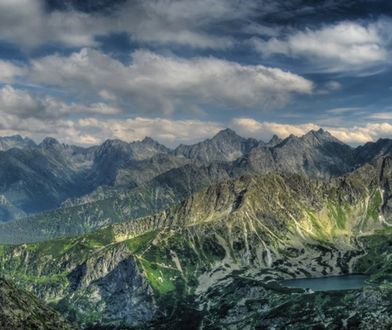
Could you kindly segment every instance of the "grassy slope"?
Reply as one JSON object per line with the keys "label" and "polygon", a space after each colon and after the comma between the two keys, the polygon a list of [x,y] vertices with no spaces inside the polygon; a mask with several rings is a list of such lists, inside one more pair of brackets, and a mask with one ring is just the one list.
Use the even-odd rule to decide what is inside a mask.
{"label": "grassy slope", "polygon": [[[353,236],[362,232],[371,233],[384,227],[378,220],[382,202],[377,181],[359,174],[327,183],[310,180],[294,175],[286,176],[274,175],[255,177],[245,177],[213,186],[185,201],[173,209],[154,216],[108,227],[80,237],[59,239],[46,242],[15,246],[0,246],[0,265],[2,274],[14,278],[20,285],[32,289],[49,301],[55,302],[58,297],[68,298],[71,293],[69,275],[75,267],[95,258],[99,258],[105,251],[123,246],[134,256],[139,269],[144,275],[153,290],[158,302],[169,316],[195,294],[204,275],[217,282],[237,269],[244,270],[256,264],[258,270],[274,268],[271,262],[294,260],[287,252],[292,247],[298,250],[310,244],[343,248],[358,248],[353,242]],[[367,236],[362,241],[375,255],[385,246],[378,247],[373,241],[388,241],[389,232],[382,232],[382,240]],[[372,265],[365,265],[376,260],[372,258],[366,262],[366,256],[360,259],[356,266],[358,271],[373,271]]]}

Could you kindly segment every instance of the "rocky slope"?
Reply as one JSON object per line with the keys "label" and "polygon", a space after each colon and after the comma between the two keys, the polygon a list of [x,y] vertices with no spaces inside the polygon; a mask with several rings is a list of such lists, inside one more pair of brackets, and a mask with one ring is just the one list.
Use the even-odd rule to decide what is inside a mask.
{"label": "rocky slope", "polygon": [[69,330],[78,328],[76,324],[72,325],[67,321],[57,312],[47,306],[41,301],[29,293],[17,288],[7,280],[0,278],[0,328],[5,329],[22,330],[26,329],[49,330]]}
{"label": "rocky slope", "polygon": [[109,140],[98,147],[85,148],[63,144],[52,138],[45,138],[37,147],[36,144],[19,146],[0,152],[0,193],[14,209],[13,213],[6,205],[0,205],[1,220],[7,220],[56,208],[67,199],[78,198],[94,191],[101,186],[124,186],[133,187],[175,167],[186,164],[186,160],[167,155],[168,149],[149,138],[131,143],[126,143],[121,141]]}
{"label": "rocky slope", "polygon": [[[333,176],[338,176],[350,172],[354,167],[353,149],[335,138],[327,132],[321,129],[317,131],[311,131],[301,137],[297,137],[292,135],[271,147],[260,145],[252,150],[246,155],[237,159],[233,167],[233,171],[238,172],[243,172],[266,173],[272,171],[279,171],[291,173],[302,173],[311,177],[326,178]],[[366,160],[369,161],[375,158]]]}
{"label": "rocky slope", "polygon": [[[270,328],[285,329],[303,324],[308,328],[328,326],[333,330],[349,326],[363,329],[377,321],[381,327],[390,325],[390,303],[391,289],[387,281],[392,264],[388,261],[391,254],[390,246],[392,158],[386,157],[365,166],[344,177],[322,181],[295,174],[272,174],[261,176],[246,175],[234,180],[223,181],[193,195],[176,206],[152,216],[109,226],[84,236],[16,246],[2,246],[0,257],[1,274],[14,279],[19,285],[32,291],[64,313],[70,320],[77,320],[82,326],[95,325],[149,325],[154,328],[167,327],[209,328],[213,325],[219,328]],[[374,285],[355,292],[306,294],[302,291],[281,288],[276,281],[286,278],[340,274],[359,271],[371,274]],[[364,305],[363,301],[375,301]]]}
{"label": "rocky slope", "polygon": [[392,139],[380,139],[375,142],[369,142],[361,146],[357,147],[354,151],[354,157],[357,164],[362,164],[383,156],[390,155],[392,154]]}
{"label": "rocky slope", "polygon": [[[38,147],[30,149],[22,149],[14,148],[4,152],[0,152],[0,192],[14,207],[19,209],[23,213],[33,213],[58,206],[60,202],[68,196],[72,196],[84,194],[88,191],[88,186],[86,181],[84,180],[83,171],[76,171],[65,162],[59,160],[58,154],[49,149]],[[6,217],[1,220],[8,220]]]}
{"label": "rocky slope", "polygon": [[165,172],[147,183],[133,189],[120,192],[116,189],[112,192],[105,191],[102,197],[93,195],[93,201],[65,207],[26,218],[17,219],[0,225],[0,242],[13,244],[27,242],[32,242],[66,236],[73,236],[92,231],[102,226],[148,215],[162,210],[181,201],[197,191],[216,182],[229,178],[227,172],[219,166],[213,165],[206,167],[200,167],[193,165],[188,165]]}
{"label": "rocky slope", "polygon": [[193,145],[181,145],[176,148],[174,152],[177,155],[182,155],[188,158],[205,163],[229,161],[233,161],[241,156],[248,153],[249,151],[260,143],[254,139],[246,139],[237,135],[232,129],[226,129],[221,131],[212,138]]}
{"label": "rocky slope", "polygon": [[0,137],[0,151],[6,151],[12,148],[27,148],[34,147],[36,143],[32,140],[28,138],[24,138],[19,135],[16,135],[12,136]]}

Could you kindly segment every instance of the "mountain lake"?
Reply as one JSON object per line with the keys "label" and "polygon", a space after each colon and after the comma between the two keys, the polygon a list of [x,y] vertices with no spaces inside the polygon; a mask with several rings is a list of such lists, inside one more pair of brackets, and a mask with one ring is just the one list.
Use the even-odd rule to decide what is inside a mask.
{"label": "mountain lake", "polygon": [[280,285],[291,288],[295,288],[310,289],[313,291],[326,291],[345,290],[360,289],[366,285],[366,281],[369,279],[369,275],[359,274],[352,274],[348,275],[334,276],[330,276],[315,278],[302,278],[286,280],[280,281]]}

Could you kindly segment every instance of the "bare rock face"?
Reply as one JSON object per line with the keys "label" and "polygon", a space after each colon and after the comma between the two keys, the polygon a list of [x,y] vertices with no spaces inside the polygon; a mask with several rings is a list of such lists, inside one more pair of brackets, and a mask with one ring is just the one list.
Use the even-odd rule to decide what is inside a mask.
{"label": "bare rock face", "polygon": [[253,148],[248,154],[236,160],[233,169],[235,173],[248,171],[261,174],[276,171],[291,173],[299,173],[318,178],[326,178],[341,175],[351,171],[354,167],[353,150],[350,146],[344,144],[325,131],[321,129],[317,131],[311,131],[301,137],[297,137],[292,135],[282,141],[276,140],[270,143]]}
{"label": "bare rock face", "polygon": [[246,139],[237,135],[232,129],[226,129],[221,131],[212,138],[193,145],[181,145],[175,149],[175,154],[184,156],[187,158],[199,161],[203,163],[208,162],[213,162],[232,161],[249,152],[254,147],[260,143],[254,139]]}
{"label": "bare rock face", "polygon": [[382,203],[381,209],[383,213],[384,213],[388,216],[392,216],[392,161],[392,157],[386,157],[380,160],[381,164],[380,169],[380,176],[379,178],[382,189],[381,193]]}
{"label": "bare rock face", "polygon": [[67,321],[57,312],[47,306],[41,301],[31,294],[15,287],[12,283],[0,277],[0,329],[10,329],[21,330],[25,329],[50,330],[69,330],[78,328],[76,324],[72,325]]}
{"label": "bare rock face", "polygon": [[354,151],[354,156],[357,164],[362,164],[366,162],[372,161],[374,159],[384,156],[392,154],[392,139],[380,139],[375,142],[369,142],[361,146],[357,147]]}
{"label": "bare rock face", "polygon": [[12,148],[25,148],[34,147],[36,143],[32,140],[28,138],[24,138],[19,135],[16,135],[12,136],[0,137],[0,151],[6,151]]}
{"label": "bare rock face", "polygon": [[152,320],[157,312],[157,307],[154,301],[152,290],[145,278],[140,271],[135,259],[124,245],[120,245],[106,250],[91,257],[83,263],[77,266],[68,276],[70,283],[69,294],[64,297],[63,304],[64,309],[66,315],[77,317],[78,320],[85,324],[105,323],[116,324],[125,324],[132,326]]}

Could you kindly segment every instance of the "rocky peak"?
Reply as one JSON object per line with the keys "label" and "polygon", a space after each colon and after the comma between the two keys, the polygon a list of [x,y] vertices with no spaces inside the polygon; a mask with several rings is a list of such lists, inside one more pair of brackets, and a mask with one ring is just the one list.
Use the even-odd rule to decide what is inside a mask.
{"label": "rocky peak", "polygon": [[240,136],[233,130],[229,128],[227,128],[218,132],[211,140],[226,139],[233,139],[244,140],[244,138]]}
{"label": "rocky peak", "polygon": [[254,139],[246,139],[240,136],[234,131],[228,128],[219,132],[212,138],[193,145],[181,145],[175,149],[175,153],[176,155],[180,154],[185,156],[186,158],[199,160],[203,162],[226,161],[232,161],[247,153],[259,143]]}
{"label": "rocky peak", "polygon": [[328,131],[326,131],[321,128],[318,130],[311,130],[300,138],[306,142],[310,143],[314,145],[321,144],[328,142],[343,143],[331,135]]}
{"label": "rocky peak", "polygon": [[17,134],[19,135],[14,135],[6,137],[3,138],[6,139],[16,141],[23,141],[24,139],[21,135]]}
{"label": "rocky peak", "polygon": [[147,136],[140,142],[146,145],[153,145],[160,144],[157,141],[148,136]]}
{"label": "rocky peak", "polygon": [[8,150],[12,148],[23,148],[34,147],[36,143],[32,140],[26,137],[22,137],[21,135],[12,135],[14,136],[10,136],[0,137],[0,151],[4,151]]}
{"label": "rocky peak", "polygon": [[60,146],[60,143],[54,138],[50,137],[46,137],[39,145],[39,147],[46,149],[49,149]]}
{"label": "rocky peak", "polygon": [[361,146],[357,147],[354,151],[355,158],[357,163],[361,163],[370,161],[373,159],[387,155],[392,155],[392,139],[383,138],[378,140],[375,142],[369,142]]}
{"label": "rocky peak", "polygon": [[[380,173],[380,180],[382,180],[386,178],[391,178],[392,176],[392,156],[390,155],[381,158]],[[392,187],[390,187],[391,188],[392,190]]]}
{"label": "rocky peak", "polygon": [[119,139],[108,139],[104,141],[101,146],[106,147],[111,147],[116,146],[127,145],[127,143]]}
{"label": "rocky peak", "polygon": [[96,151],[96,156],[99,158],[103,157],[106,155],[108,155],[121,152],[122,153],[127,152],[129,148],[129,144],[121,140],[117,139],[108,139],[101,144]]}
{"label": "rocky peak", "polygon": [[272,138],[270,139],[268,143],[265,144],[265,146],[269,147],[273,147],[277,145],[283,141],[282,139],[275,134],[274,134]]}
{"label": "rocky peak", "polygon": [[284,139],[283,140],[280,146],[284,146],[295,145],[301,142],[301,139],[297,136],[293,134],[290,134],[289,136]]}
{"label": "rocky peak", "polygon": [[158,151],[162,152],[166,152],[170,150],[168,148],[152,138],[148,136],[147,136],[141,141],[137,141],[130,144],[135,146],[138,145],[142,147],[154,148]]}

